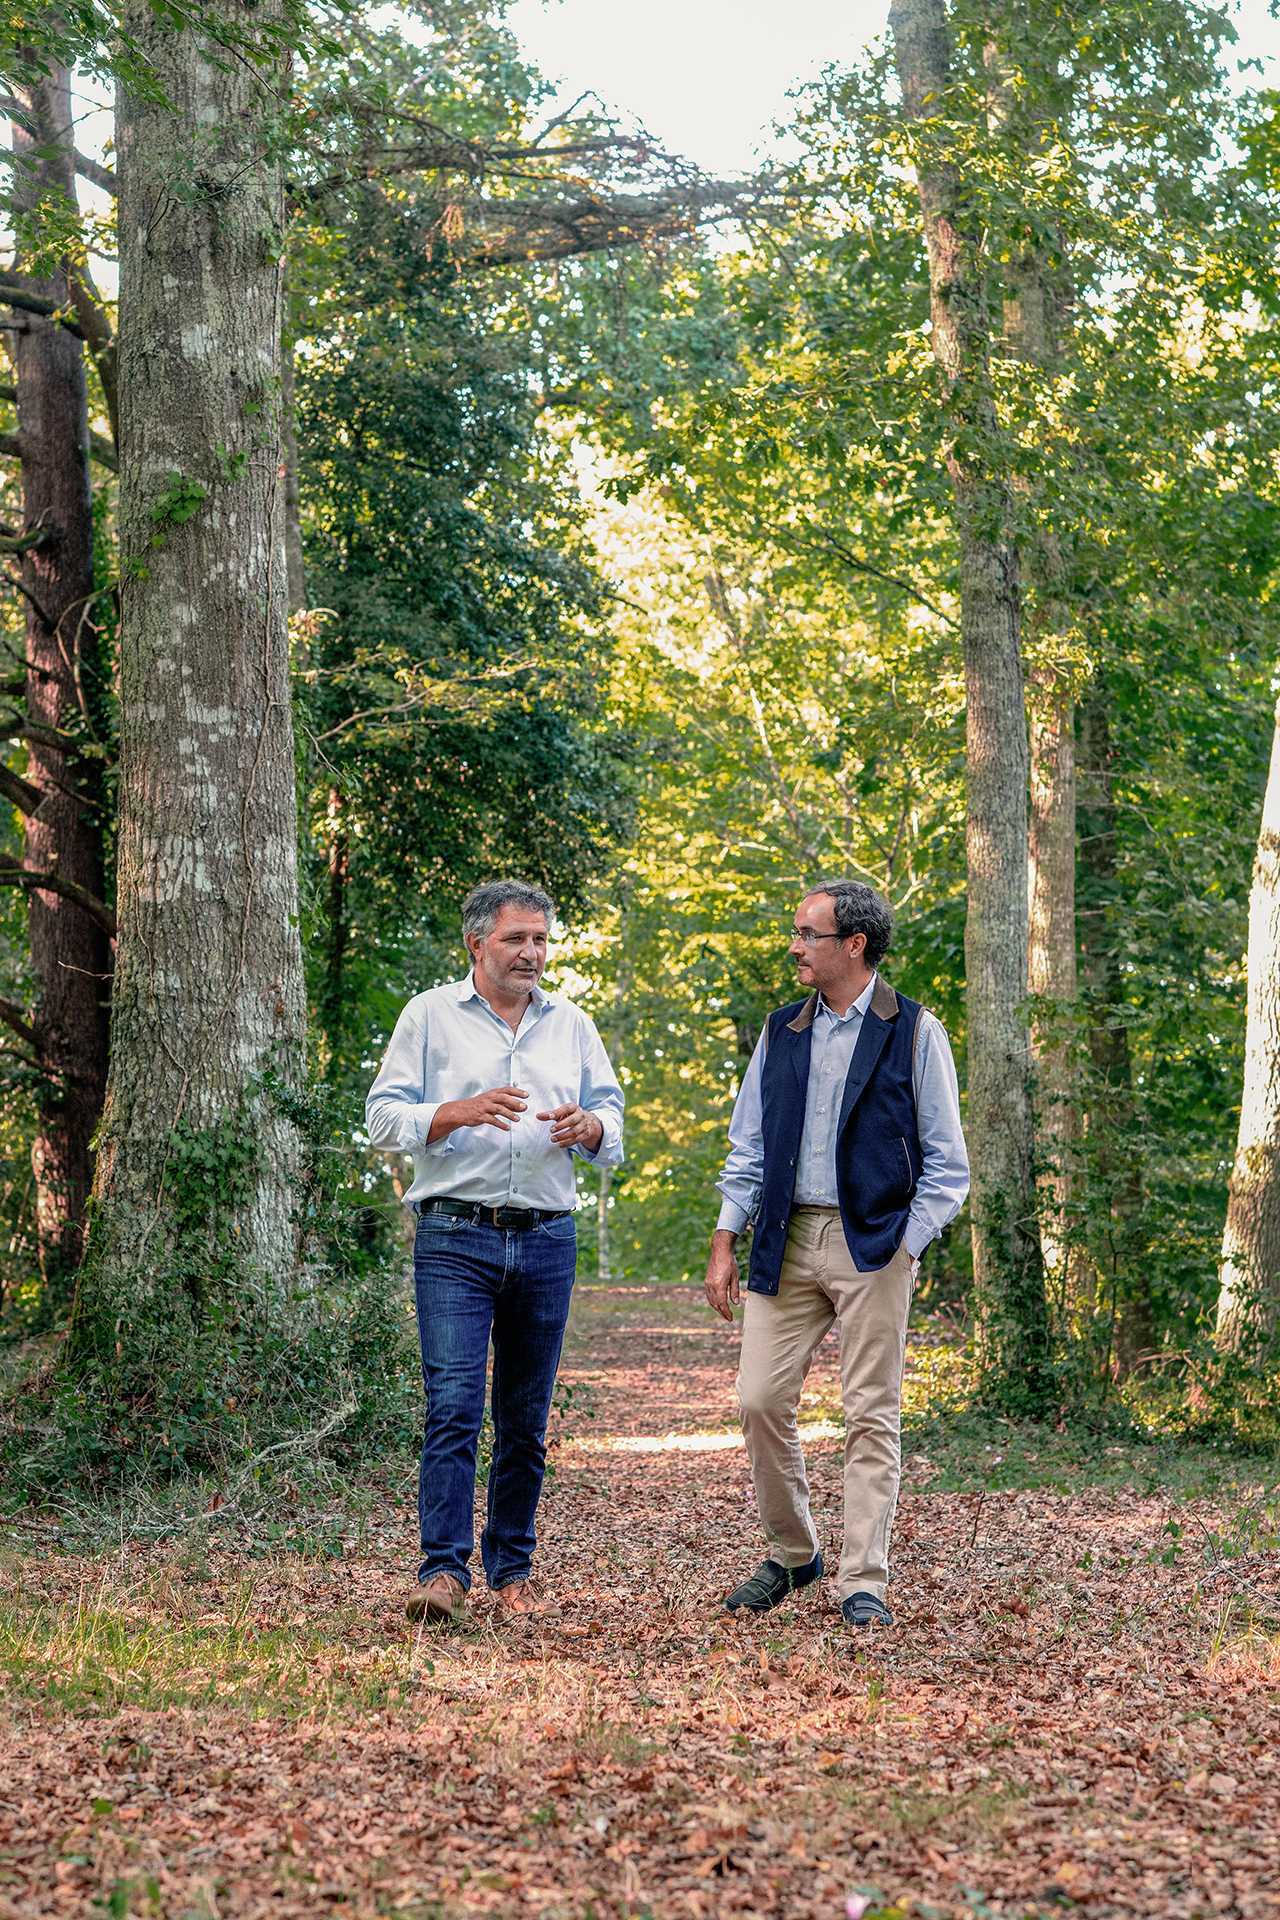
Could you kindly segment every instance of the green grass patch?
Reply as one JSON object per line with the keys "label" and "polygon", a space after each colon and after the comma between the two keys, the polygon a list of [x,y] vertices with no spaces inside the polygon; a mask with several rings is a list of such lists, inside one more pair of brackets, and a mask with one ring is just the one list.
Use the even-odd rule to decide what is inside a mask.
{"label": "green grass patch", "polygon": [[943,1492],[1043,1490],[1072,1495],[1086,1489],[1134,1491],[1139,1497],[1164,1497],[1174,1501],[1208,1500],[1252,1502],[1280,1491],[1280,1454],[1239,1449],[1224,1442],[1183,1442],[1079,1425],[1054,1428],[958,1411],[941,1415],[918,1415],[904,1419],[904,1457],[926,1458],[933,1470],[928,1490]]}
{"label": "green grass patch", "polygon": [[0,1685],[10,1701],[24,1700],[78,1716],[111,1716],[124,1709],[214,1708],[259,1717],[295,1719],[335,1712],[360,1713],[398,1708],[412,1702],[418,1689],[411,1644],[363,1650],[346,1645],[340,1616],[321,1627],[263,1626],[243,1617],[207,1623],[124,1610],[117,1597],[82,1593],[66,1605],[10,1598],[0,1604]]}

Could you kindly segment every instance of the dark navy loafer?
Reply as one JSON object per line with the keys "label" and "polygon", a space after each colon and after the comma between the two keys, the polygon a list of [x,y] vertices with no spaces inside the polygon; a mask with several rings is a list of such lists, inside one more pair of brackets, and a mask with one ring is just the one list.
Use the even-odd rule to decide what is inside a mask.
{"label": "dark navy loafer", "polygon": [[757,1614],[765,1613],[820,1577],[824,1569],[820,1552],[808,1563],[797,1568],[786,1568],[771,1559],[765,1560],[753,1575],[734,1590],[724,1601],[725,1608],[732,1613],[740,1609]]}
{"label": "dark navy loafer", "polygon": [[877,1626],[890,1626],[894,1623],[892,1614],[880,1599],[868,1592],[856,1592],[842,1601],[841,1614],[847,1625],[859,1629],[865,1629]]}

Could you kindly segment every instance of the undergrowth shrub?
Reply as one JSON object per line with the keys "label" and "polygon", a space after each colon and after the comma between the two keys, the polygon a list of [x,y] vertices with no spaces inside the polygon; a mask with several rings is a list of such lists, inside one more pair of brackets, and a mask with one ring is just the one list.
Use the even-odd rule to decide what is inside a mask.
{"label": "undergrowth shrub", "polygon": [[243,1200],[254,1151],[253,1109],[224,1115],[211,1128],[176,1130],[169,1171],[183,1197],[182,1231],[162,1284],[131,1305],[127,1337],[80,1323],[11,1357],[0,1410],[0,1473],[8,1502],[115,1498],[191,1475],[260,1486],[301,1452],[347,1462],[412,1446],[419,1417],[418,1365],[409,1302],[393,1228],[382,1211],[369,1206],[356,1179],[344,1114],[321,1086],[297,1092],[268,1076],[252,1099],[271,1102],[296,1126],[304,1151],[296,1211],[298,1257],[287,1289],[272,1284],[242,1256],[229,1222]]}

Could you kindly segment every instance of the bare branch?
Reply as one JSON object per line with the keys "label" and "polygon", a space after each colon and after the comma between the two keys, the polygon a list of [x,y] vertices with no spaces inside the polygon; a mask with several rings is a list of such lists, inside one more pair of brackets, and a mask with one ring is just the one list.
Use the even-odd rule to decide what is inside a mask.
{"label": "bare branch", "polygon": [[0,1056],[14,1059],[33,1069],[47,1078],[55,1081],[60,1077],[35,1055],[18,1047],[0,1044]]}
{"label": "bare branch", "polygon": [[380,137],[352,155],[344,155],[332,171],[314,182],[290,184],[289,197],[297,205],[312,203],[359,181],[398,177],[410,172],[454,174],[476,182],[491,178],[546,177],[548,162],[561,166],[595,159],[630,160],[637,165],[647,165],[660,158],[649,141],[634,135],[589,135],[553,146],[546,144],[547,137],[564,119],[553,120],[532,143],[487,144],[454,134],[421,114],[405,108],[389,112],[381,105],[369,119],[382,136],[390,119],[412,129],[415,137],[399,143]]}
{"label": "bare branch", "polygon": [[0,795],[4,796],[27,817],[33,816],[39,809],[44,798],[40,789],[14,772],[0,760]]}
{"label": "bare branch", "polygon": [[20,434],[16,432],[0,432],[0,455],[20,460],[24,459],[24,446]]}
{"label": "bare branch", "polygon": [[74,156],[76,172],[109,194],[115,195],[118,191],[117,179],[114,171],[96,159],[77,150]]}
{"label": "bare branch", "polygon": [[890,573],[856,555],[826,529],[813,526],[812,531],[820,543],[828,548],[850,569],[881,581],[906,594],[953,630],[958,630],[958,623],[934,602],[924,595],[912,581]]}
{"label": "bare branch", "polygon": [[67,899],[78,906],[106,932],[111,939],[116,938],[117,926],[116,918],[109,908],[88,890],[52,871],[35,871],[26,869],[16,857],[0,852],[0,885],[16,885],[26,890],[51,893]]}
{"label": "bare branch", "polygon": [[577,199],[534,201],[483,201],[466,208],[467,225],[453,250],[463,271],[520,263],[574,258],[613,247],[635,245],[653,239],[679,237],[757,209],[769,185],[709,181],[638,195],[587,194]]}
{"label": "bare branch", "polygon": [[[6,570],[0,577],[0,581],[13,587],[29,604],[48,631],[54,631],[55,624],[39,599],[18,574]],[[29,665],[29,671],[38,672],[42,678],[53,679],[57,676]]]}
{"label": "bare branch", "polygon": [[118,447],[119,433],[117,363],[117,344],[112,326],[87,264],[81,263],[69,275],[69,290],[79,323],[80,335],[87,343],[101,382],[113,441]]}
{"label": "bare branch", "polygon": [[0,997],[0,1020],[21,1038],[37,1053],[39,1045],[36,1030],[27,1018],[23,1009],[17,1003]]}
{"label": "bare branch", "polygon": [[80,752],[82,743],[70,732],[33,722],[19,712],[0,713],[0,727],[12,723],[9,737],[22,739],[53,752],[73,756]]}
{"label": "bare branch", "polygon": [[0,553],[10,553],[19,554],[51,544],[56,537],[53,529],[41,527],[24,534],[0,532]]}
{"label": "bare branch", "polygon": [[25,287],[5,277],[0,277],[0,303],[20,311],[54,319],[77,338],[86,339],[82,326],[70,317],[65,306],[45,296],[36,294]]}

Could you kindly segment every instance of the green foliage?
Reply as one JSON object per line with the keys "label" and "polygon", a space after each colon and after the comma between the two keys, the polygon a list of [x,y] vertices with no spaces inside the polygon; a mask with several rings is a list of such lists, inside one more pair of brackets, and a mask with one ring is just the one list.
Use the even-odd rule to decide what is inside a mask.
{"label": "green foliage", "polygon": [[208,498],[209,490],[203,483],[174,471],[169,474],[166,486],[151,507],[150,517],[154,530],[151,541],[152,547],[163,547],[168,531],[182,526],[194,518]]}
{"label": "green foliage", "polygon": [[[97,1295],[86,1287],[72,1332],[71,1365],[30,1379],[8,1397],[1,1440],[7,1488],[13,1498],[43,1498],[68,1484],[114,1498],[192,1472],[251,1489],[292,1457],[321,1454],[340,1459],[366,1449],[408,1444],[417,1412],[417,1371],[407,1304],[392,1275],[392,1250],[380,1212],[358,1206],[349,1182],[349,1132],[335,1125],[332,1098],[320,1089],[297,1093],[270,1079],[242,1109],[228,1110],[204,1128],[181,1123],[172,1136],[166,1176],[176,1203],[180,1226],[154,1291],[127,1301],[128,1339],[121,1338],[116,1317],[91,1321],[83,1302]],[[256,1125],[267,1104],[285,1112],[298,1129],[307,1154],[298,1185],[298,1266],[286,1300],[277,1299],[241,1253],[237,1221],[252,1193]]]}
{"label": "green foliage", "polygon": [[457,909],[467,888],[483,875],[512,870],[546,886],[567,910],[577,902],[624,825],[617,740],[602,722],[601,702],[608,647],[601,594],[566,458],[539,431],[524,362],[530,343],[502,320],[502,299],[460,282],[432,246],[423,208],[373,194],[355,196],[339,252],[320,229],[301,247],[293,279],[301,323],[315,306],[325,314],[324,331],[296,355],[296,393],[309,599],[325,611],[309,618],[301,666],[302,720],[312,747],[306,797],[311,977],[327,1076],[346,1076],[354,1100],[373,1036],[387,1031],[405,997],[457,967]]}
{"label": "green foliage", "polygon": [[[805,881],[836,866],[874,880],[901,908],[890,976],[944,1019],[964,1070],[964,872],[957,571],[919,219],[886,52],[875,48],[852,70],[831,69],[798,103],[800,210],[733,251],[586,265],[560,290],[562,360],[548,374],[605,442],[601,488],[637,545],[625,564],[618,716],[649,744],[637,781],[640,831],[600,910],[611,940],[586,939],[577,958],[601,1013],[616,1003],[630,1095],[628,1170],[615,1184],[610,1238],[621,1269],[667,1278],[701,1268],[730,1101],[765,1008],[789,997],[778,925]],[[1110,720],[1108,812],[1082,736],[1079,923],[1091,953],[1073,1026],[1084,1115],[1071,1244],[1093,1264],[1097,1295],[1084,1319],[1060,1305],[1054,1330],[1057,1391],[1106,1403],[1116,1372],[1191,1351],[1212,1306],[1241,1055],[1246,898],[1271,721],[1277,557],[1276,412],[1258,402],[1275,371],[1275,273],[1261,240],[1275,223],[1266,185],[1274,141],[1264,108],[1238,119],[1220,80],[1221,19],[1195,6],[1118,4],[1036,22],[956,6],[957,82],[930,131],[964,173],[967,213],[981,234],[995,337],[998,444],[1024,549],[1052,537],[1064,568],[1052,600],[1032,567],[1023,581],[1028,655],[1082,694],[1091,688]],[[1043,253],[1069,314],[1056,358],[1030,365],[999,338],[998,318],[1034,249]],[[969,1287],[962,1225],[925,1265],[930,1284],[961,1307]],[[1014,104],[1003,126],[989,112],[992,56],[1010,79]],[[1123,1057],[1126,1098],[1108,1081]]]}

